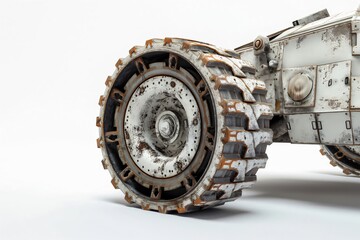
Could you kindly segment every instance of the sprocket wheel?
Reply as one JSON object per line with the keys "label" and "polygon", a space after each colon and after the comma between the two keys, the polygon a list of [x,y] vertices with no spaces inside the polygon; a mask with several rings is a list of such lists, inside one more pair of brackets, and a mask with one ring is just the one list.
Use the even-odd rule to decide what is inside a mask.
{"label": "sprocket wheel", "polygon": [[250,64],[241,60],[236,52],[223,50],[211,45],[184,39],[166,38],[147,40],[145,46],[137,46],[130,49],[129,56],[117,62],[115,73],[107,78],[105,94],[100,97],[99,104],[101,106],[100,115],[95,121],[100,130],[100,136],[97,140],[97,145],[102,151],[104,159],[102,161],[104,168],[109,170],[112,177],[112,184],[123,191],[128,202],[135,203],[144,209],[162,212],[176,211],[182,213],[201,209],[222,204],[240,197],[243,189],[248,188],[256,181],[256,171],[266,166],[267,156],[265,152],[267,145],[272,144],[272,132],[268,124],[273,115],[270,107],[265,101],[266,90],[264,82],[254,78],[255,70]]}
{"label": "sprocket wheel", "polygon": [[360,176],[360,147],[358,146],[341,146],[323,145],[320,150],[320,151],[322,155],[326,155],[330,160],[330,164],[335,167],[340,167],[343,171],[344,174],[348,175],[352,174],[355,175]]}

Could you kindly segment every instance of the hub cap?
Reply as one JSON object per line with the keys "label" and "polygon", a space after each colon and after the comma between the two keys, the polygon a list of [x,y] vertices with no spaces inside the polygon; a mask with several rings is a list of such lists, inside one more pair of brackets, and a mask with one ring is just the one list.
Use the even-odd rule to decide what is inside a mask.
{"label": "hub cap", "polygon": [[173,143],[176,139],[178,137],[180,125],[177,117],[174,112],[168,111],[164,111],[157,117],[156,126],[156,131],[158,138],[159,138],[165,143]]}

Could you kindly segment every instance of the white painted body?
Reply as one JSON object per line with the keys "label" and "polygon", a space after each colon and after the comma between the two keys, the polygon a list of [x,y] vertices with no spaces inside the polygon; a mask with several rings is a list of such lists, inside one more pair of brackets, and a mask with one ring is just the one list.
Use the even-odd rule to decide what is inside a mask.
{"label": "white painted body", "polygon": [[[284,31],[277,35],[270,37],[269,48],[264,55],[268,63],[272,61],[278,64],[274,67],[262,65],[264,61],[249,44],[236,49],[242,59],[251,62],[258,71],[258,77],[265,82],[268,91],[266,100],[271,104],[274,115],[285,117],[289,136],[289,141],[293,143],[304,143],[338,145],[355,145],[360,144],[360,40],[360,13],[356,11],[324,18],[307,24],[295,26]],[[305,74],[312,82],[312,89],[309,95],[301,101],[293,101],[288,92],[289,81],[298,73]]]}

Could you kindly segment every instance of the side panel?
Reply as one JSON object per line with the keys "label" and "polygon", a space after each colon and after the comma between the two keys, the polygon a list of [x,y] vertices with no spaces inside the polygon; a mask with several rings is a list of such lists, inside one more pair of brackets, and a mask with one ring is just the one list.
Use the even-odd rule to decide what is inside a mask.
{"label": "side panel", "polygon": [[296,143],[320,143],[320,142],[316,125],[316,121],[315,116],[314,114],[299,114],[295,115],[289,115],[287,116],[288,126],[288,131],[290,138],[291,142]]}
{"label": "side panel", "polygon": [[332,26],[333,27],[327,29],[303,34],[284,41],[284,50],[282,67],[285,68],[299,67],[311,65],[320,65],[332,63],[347,60],[349,60],[352,55],[351,34],[351,26],[350,22],[345,24]]}
{"label": "side panel", "polygon": [[360,144],[360,112],[351,112],[351,116],[353,132],[354,144]]}
{"label": "side panel", "polygon": [[351,124],[350,114],[347,112],[336,112],[334,113],[325,113],[317,114],[316,117],[318,122],[320,142],[324,144],[350,145],[353,144],[353,138]]}
{"label": "side panel", "polygon": [[345,111],[349,111],[350,93],[351,63],[350,61],[342,61],[344,62],[339,62],[318,66],[317,77],[316,99],[315,104],[314,112],[324,112]]}
{"label": "side panel", "polygon": [[[248,49],[240,54],[243,59],[251,62],[258,70],[259,78],[265,81],[268,91],[267,99],[271,104],[275,115],[284,116],[287,121],[289,137],[292,143],[313,143],[335,145],[343,145],[360,144],[360,57],[353,51],[355,46],[360,45],[355,41],[359,38],[351,18],[349,17],[329,25],[314,23],[305,26],[294,27],[294,32],[270,42],[270,48],[266,55],[259,56],[254,54],[253,50]],[[301,93],[303,84],[294,85],[294,79],[304,79],[305,75],[308,83],[310,79],[312,83],[311,92],[303,98],[294,97],[292,87]],[[265,58],[269,64],[265,70],[261,64]],[[307,31],[314,24],[318,27]]]}
{"label": "side panel", "polygon": [[351,108],[354,109],[360,109],[360,77],[356,76],[352,76],[351,83]]}

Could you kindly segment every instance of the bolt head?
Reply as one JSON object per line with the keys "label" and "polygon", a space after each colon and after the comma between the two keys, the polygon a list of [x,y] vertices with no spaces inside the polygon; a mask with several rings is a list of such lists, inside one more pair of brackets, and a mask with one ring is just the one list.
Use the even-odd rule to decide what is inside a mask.
{"label": "bolt head", "polygon": [[263,45],[263,43],[262,39],[256,39],[254,42],[254,48],[255,50],[259,50]]}

